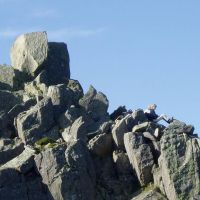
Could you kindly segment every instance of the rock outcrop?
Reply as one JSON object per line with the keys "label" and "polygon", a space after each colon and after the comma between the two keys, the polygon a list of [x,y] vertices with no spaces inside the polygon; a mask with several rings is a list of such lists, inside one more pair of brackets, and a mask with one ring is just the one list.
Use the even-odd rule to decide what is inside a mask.
{"label": "rock outcrop", "polygon": [[199,199],[200,189],[200,178],[199,174],[200,168],[200,140],[197,138],[192,138],[187,135],[193,130],[192,126],[188,126],[184,123],[177,121],[173,121],[165,131],[163,136],[161,139],[161,154],[159,158],[159,168],[155,169],[155,173],[154,177],[156,185],[161,186],[161,191],[167,196],[169,200],[178,199]]}
{"label": "rock outcrop", "polygon": [[124,134],[124,140],[125,146],[130,162],[135,170],[137,174],[137,176],[141,185],[144,186],[153,181],[153,177],[151,172],[154,164],[154,161],[150,146],[149,145],[145,143],[144,138],[143,136],[136,133],[131,132]]}
{"label": "rock outcrop", "polygon": [[65,78],[68,79],[70,78],[69,60],[69,56],[66,44],[63,43],[49,42],[48,41],[46,32],[32,32],[34,33],[29,33],[19,36],[14,43],[11,49],[11,61],[13,68],[19,71],[27,74],[34,79],[39,73],[42,73],[44,83],[48,85],[54,84],[58,84],[63,82]]}
{"label": "rock outcrop", "polygon": [[108,110],[109,102],[105,94],[97,91],[94,87],[90,86],[89,90],[84,94],[81,84],[76,79],[70,79],[69,55],[67,45],[63,43],[48,42],[46,31],[23,34],[17,38],[11,50],[12,67],[6,66],[0,66],[0,199],[13,200],[108,200],[190,200],[200,199],[200,140],[194,133],[194,126],[175,120],[166,127],[147,119],[143,110],[139,109],[132,111],[121,106],[109,116]]}

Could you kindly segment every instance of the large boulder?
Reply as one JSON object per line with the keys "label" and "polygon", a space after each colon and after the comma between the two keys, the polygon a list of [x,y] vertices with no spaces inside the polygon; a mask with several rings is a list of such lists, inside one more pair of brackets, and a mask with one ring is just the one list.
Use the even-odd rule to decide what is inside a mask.
{"label": "large boulder", "polygon": [[129,132],[126,122],[126,118],[123,119],[118,121],[117,121],[112,130],[112,133],[113,139],[117,147],[122,148],[124,148],[124,134],[128,132]]}
{"label": "large boulder", "polygon": [[148,121],[147,117],[145,115],[143,110],[141,109],[136,109],[138,110],[134,110],[132,114],[132,116],[136,123],[137,124],[143,123]]}
{"label": "large boulder", "polygon": [[16,126],[18,133],[19,136],[25,144],[32,144],[36,142],[38,140],[44,137],[48,137],[47,133],[54,125],[54,121],[53,106],[51,101],[49,98],[45,98],[39,102],[33,107],[29,110],[21,113],[17,116],[16,121]]}
{"label": "large boulder", "polygon": [[63,138],[66,142],[70,142],[72,140],[77,140],[79,139],[85,142],[86,142],[87,138],[87,123],[83,116],[82,116],[78,118],[77,118],[72,125],[68,127],[62,132],[62,136]]}
{"label": "large boulder", "polygon": [[37,168],[39,172],[42,177],[43,181],[48,187],[54,199],[64,200],[65,199],[72,199],[76,200],[80,199],[87,200],[91,200],[95,199],[95,174],[93,164],[88,151],[87,147],[80,141],[72,141],[68,146],[64,145],[60,145],[53,148],[47,149],[36,156],[35,160]]}
{"label": "large boulder", "polygon": [[49,194],[47,189],[45,185],[43,184],[41,179],[35,171],[32,171],[25,175],[26,174],[21,174],[17,169],[11,168],[5,168],[7,169],[0,170],[0,180],[1,178],[0,185],[0,199],[5,200],[3,199],[10,200],[15,200],[13,199],[20,200],[37,200],[38,198],[41,200],[53,200],[53,198]]}
{"label": "large boulder", "polygon": [[113,161],[114,161],[117,172],[117,174],[119,178],[120,183],[124,186],[124,190],[126,194],[130,194],[137,190],[140,186],[136,175],[134,170],[133,170],[128,157],[127,153],[126,153],[122,151],[114,151],[113,154]]}
{"label": "large boulder", "polygon": [[19,36],[14,43],[11,49],[11,61],[13,68],[21,72],[24,72],[30,76],[30,77],[35,78],[38,74],[42,72],[43,76],[42,81],[47,85],[53,85],[57,84],[62,83],[70,78],[69,57],[68,51],[67,49],[67,45],[63,43],[48,42],[46,32],[32,32],[34,33],[29,33]]}
{"label": "large boulder", "polygon": [[36,32],[32,33],[29,33],[19,36],[15,41],[11,49],[11,61],[13,68],[31,75],[31,76],[35,76],[36,72],[42,67],[42,65],[47,58],[48,52],[48,45],[47,36],[46,32]]}
{"label": "large boulder", "polygon": [[45,63],[44,71],[44,75],[48,78],[47,79],[45,83],[48,85],[52,85],[61,84],[64,82],[68,83],[67,82],[70,77],[70,71],[69,60],[70,62],[67,46],[65,43],[49,42],[48,45],[48,55],[47,59]]}
{"label": "large boulder", "polygon": [[110,154],[112,150],[112,135],[110,134],[109,134],[104,133],[100,134],[96,136],[89,141],[88,146],[91,151],[92,152],[96,155],[102,157],[103,157]]}
{"label": "large boulder", "polygon": [[108,109],[109,102],[107,98],[103,93],[99,92],[97,93],[96,89],[93,87],[91,85],[87,93],[79,100],[79,104],[86,109],[86,110],[90,115],[93,120],[98,121],[105,118],[109,118],[107,111]]}
{"label": "large boulder", "polygon": [[165,131],[160,141],[161,145],[161,154],[159,158],[159,170],[154,170],[154,174],[156,172],[157,175],[154,175],[154,180],[155,184],[159,187],[161,186],[161,190],[165,192],[169,200],[180,199],[180,200],[187,199],[199,199],[200,187],[200,178],[199,174],[200,168],[200,140],[197,138],[191,137],[187,134],[191,132],[190,126],[187,126],[186,124],[179,121],[175,121],[169,125],[169,127]]}
{"label": "large boulder", "polygon": [[137,133],[129,132],[124,135],[124,140],[125,148],[126,150],[131,164],[135,170],[139,181],[142,186],[146,185],[152,181],[153,180],[153,176],[151,172],[154,164],[154,161],[150,146],[147,144],[146,144],[144,139],[142,135]]}
{"label": "large boulder", "polygon": [[34,156],[35,152],[34,150],[27,147],[26,147],[24,151],[18,156],[0,167],[0,199],[13,200],[13,199],[28,200],[37,200],[38,198],[42,200],[53,200],[49,194],[41,179],[35,171],[34,168]]}

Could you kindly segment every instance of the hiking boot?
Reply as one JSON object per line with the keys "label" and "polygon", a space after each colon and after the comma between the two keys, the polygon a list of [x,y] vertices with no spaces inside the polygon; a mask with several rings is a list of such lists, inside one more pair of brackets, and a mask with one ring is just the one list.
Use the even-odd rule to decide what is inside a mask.
{"label": "hiking boot", "polygon": [[168,121],[167,121],[169,124],[173,122],[174,120],[173,116],[172,118],[168,119]]}

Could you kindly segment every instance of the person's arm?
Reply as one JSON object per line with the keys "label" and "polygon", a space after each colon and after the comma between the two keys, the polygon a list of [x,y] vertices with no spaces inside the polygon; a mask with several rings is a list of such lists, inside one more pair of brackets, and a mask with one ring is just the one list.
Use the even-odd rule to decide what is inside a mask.
{"label": "person's arm", "polygon": [[153,110],[151,114],[153,116],[151,117],[155,119],[159,118],[159,114],[158,116],[154,110]]}

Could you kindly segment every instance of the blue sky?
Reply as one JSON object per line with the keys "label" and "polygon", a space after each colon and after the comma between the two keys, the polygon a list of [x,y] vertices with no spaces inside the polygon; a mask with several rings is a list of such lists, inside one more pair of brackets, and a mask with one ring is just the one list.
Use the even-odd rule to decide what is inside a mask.
{"label": "blue sky", "polygon": [[36,0],[32,1],[24,0],[0,0],[0,63],[10,63],[9,54],[11,45],[17,35],[26,32],[47,30],[50,41],[61,41],[67,43],[71,59],[71,77],[79,80],[86,92],[91,83],[96,89],[105,93],[110,101],[110,106],[109,111],[111,111],[120,105],[126,105],[129,109],[144,108],[150,103],[156,103],[158,107],[157,113],[164,113],[186,122],[193,124],[196,128],[196,132],[200,133],[200,109],[198,104],[200,100],[200,14],[200,0],[170,0],[166,1],[154,0],[128,0],[124,1],[120,0],[103,0],[99,1],[93,0],[61,0],[57,1],[53,0]]}

